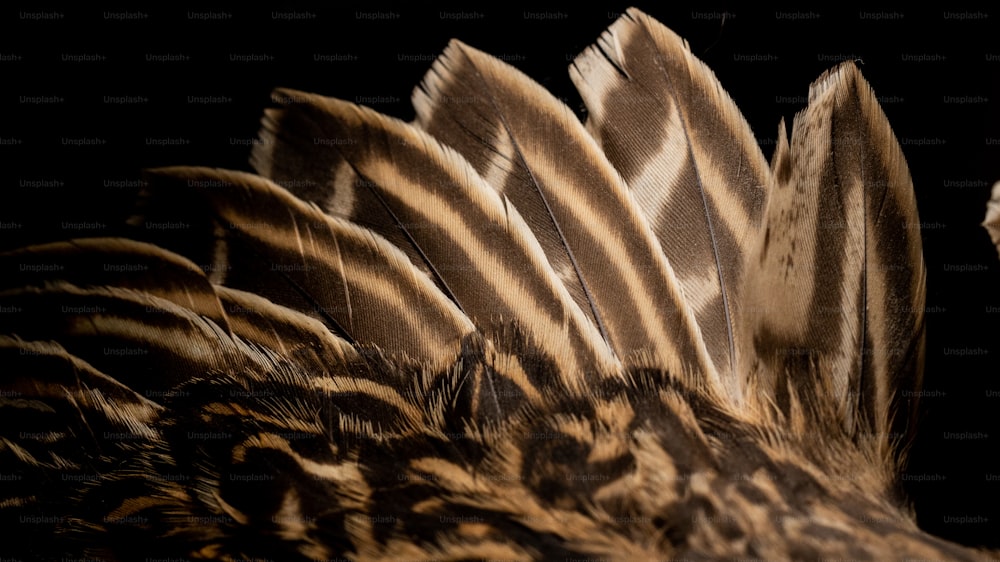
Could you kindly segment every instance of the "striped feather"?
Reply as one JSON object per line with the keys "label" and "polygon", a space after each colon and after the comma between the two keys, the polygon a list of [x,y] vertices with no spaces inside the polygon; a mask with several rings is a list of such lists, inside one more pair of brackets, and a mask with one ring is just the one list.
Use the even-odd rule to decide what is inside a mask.
{"label": "striped feather", "polygon": [[996,182],[993,187],[991,198],[987,204],[987,210],[986,217],[983,224],[989,234],[992,241],[1000,254],[1000,182]]}
{"label": "striped feather", "polygon": [[[324,323],[328,329],[356,344],[375,346],[389,354],[397,354],[438,367],[448,364],[457,356],[461,337],[473,330],[471,323],[393,246],[368,230],[326,215],[290,195],[286,190],[255,175],[209,169],[171,168],[149,173],[150,193],[146,205],[149,213],[170,212],[169,220],[185,221],[200,230],[214,233],[212,238],[190,239],[182,236],[160,242],[197,262],[212,264],[208,276],[213,282],[242,291],[256,293],[284,307],[302,312]],[[148,217],[136,217],[135,222],[155,220]]]}
{"label": "striped feather", "polygon": [[[55,559],[76,548],[66,531],[71,515],[66,508],[79,498],[81,488],[93,485],[137,450],[160,439],[158,422],[165,409],[133,388],[108,376],[53,342],[31,341],[0,334],[0,360],[4,366],[0,389],[0,466],[4,467],[4,478],[0,485],[0,523],[15,533],[6,542],[5,555],[21,559]],[[97,510],[92,508],[76,511],[72,516],[81,519]]]}
{"label": "striped feather", "polygon": [[571,111],[542,87],[508,65],[455,40],[435,64],[413,96],[418,124],[445,144],[456,148],[486,180],[517,208],[575,301],[598,326],[626,367],[648,366],[665,369],[699,386],[715,382],[714,372],[690,311],[677,286],[675,275],[620,177]]}
{"label": "striped feather", "polygon": [[280,106],[266,109],[262,120],[263,126],[259,133],[261,142],[255,145],[251,157],[251,162],[257,173],[284,187],[301,200],[314,204],[325,213],[333,217],[349,220],[357,225],[374,231],[405,254],[413,265],[423,272],[443,291],[448,291],[404,228],[395,227],[397,220],[379,197],[378,191],[371,188],[371,180],[359,175],[335,147],[359,141],[350,137],[344,137],[322,110],[309,104],[309,97],[289,92],[275,92],[273,97]]}
{"label": "striped feather", "polygon": [[589,111],[587,126],[611,162],[623,176],[665,252],[697,321],[717,371],[728,387],[730,397],[739,400],[746,388],[737,366],[739,355],[743,353],[738,336],[741,314],[740,292],[744,276],[744,262],[760,226],[768,176],[767,164],[745,120],[711,71],[692,54],[685,40],[639,11],[632,8],[576,59],[569,71]]}
{"label": "striped feather", "polygon": [[[789,393],[798,392],[812,402],[832,402],[843,429],[863,440],[869,438],[878,455],[888,455],[898,432],[912,428],[914,410],[899,393],[920,387],[923,367],[925,276],[915,200],[908,170],[897,142],[871,90],[854,65],[847,62],[824,74],[810,88],[808,108],[795,117],[790,142],[780,126],[764,226],[749,262],[744,300],[748,342],[753,345],[755,361],[744,363],[749,375],[787,412]],[[823,380],[811,381],[805,373],[820,373]],[[800,391],[810,386],[823,389],[822,393]]]}
{"label": "striped feather", "polygon": [[[0,288],[43,287],[49,284],[64,282],[80,287],[115,287],[162,298],[210,319],[223,329],[228,331],[228,321],[211,285],[197,266],[180,256],[153,245],[125,239],[93,238],[43,244],[0,253]],[[149,276],[154,270],[160,276]]]}
{"label": "striped feather", "polygon": [[306,371],[317,375],[327,372],[330,365],[339,365],[359,360],[357,349],[345,340],[334,335],[320,322],[306,315],[276,304],[258,295],[222,286],[216,286],[215,290],[232,326],[232,331],[247,342],[269,349],[277,355],[292,358],[295,364],[311,366]]}
{"label": "striped feather", "polygon": [[[515,207],[486,183],[463,157],[417,128],[347,102],[298,92],[278,91],[274,99],[296,101],[284,110],[284,119],[298,111],[308,116],[311,121],[321,123],[326,138],[352,141],[311,144],[324,147],[314,157],[333,162],[346,161],[392,220],[371,227],[378,233],[403,233],[441,287],[486,336],[492,337],[501,322],[517,322],[548,356],[566,361],[556,374],[567,388],[576,388],[582,381],[573,377],[601,376],[617,363],[597,330],[571,298],[545,258],[538,241]],[[265,121],[272,138],[281,138],[280,122]],[[334,214],[348,216],[350,209],[335,209]]]}
{"label": "striped feather", "polygon": [[[39,289],[32,288],[2,293],[0,300],[17,309],[17,313],[3,316],[0,330],[28,340],[55,340],[70,352],[135,389],[164,391],[187,379],[186,373],[219,369],[236,358],[214,342],[221,330],[213,323],[208,323],[189,311],[159,298],[131,291],[111,288],[78,288],[62,282]],[[174,350],[174,342],[180,340],[189,342],[181,352]],[[147,378],[150,365],[157,365],[158,376]]]}
{"label": "striped feather", "polygon": [[592,113],[587,127],[522,74],[459,42],[452,43],[414,96],[419,122],[406,124],[350,103],[279,89],[252,158],[259,175],[200,168],[154,169],[130,226],[141,243],[108,238],[39,245],[0,254],[0,463],[0,521],[15,538],[5,554],[20,559],[398,560],[403,559],[903,559],[974,560],[985,555],[921,533],[898,485],[904,445],[896,436],[914,417],[902,391],[919,388],[922,359],[924,274],[913,189],[898,146],[869,88],[851,63],[820,77],[787,137],[784,124],[769,168],[733,104],[676,35],[632,9],[570,70]]}

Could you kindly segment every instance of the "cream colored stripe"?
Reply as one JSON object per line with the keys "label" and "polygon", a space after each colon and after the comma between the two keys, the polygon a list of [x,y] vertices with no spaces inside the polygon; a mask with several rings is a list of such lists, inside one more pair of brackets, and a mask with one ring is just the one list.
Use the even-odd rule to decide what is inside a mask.
{"label": "cream colored stripe", "polygon": [[307,473],[318,478],[340,483],[350,483],[355,502],[347,502],[348,496],[342,494],[338,495],[342,508],[347,509],[360,507],[364,505],[362,499],[369,496],[371,490],[367,488],[357,462],[349,461],[337,464],[323,463],[304,457],[293,449],[285,438],[269,433],[262,433],[250,437],[234,448],[233,453],[233,458],[244,458],[247,450],[253,448],[272,449],[283,452],[289,456]]}
{"label": "cream colored stripe", "polygon": [[[369,302],[379,303],[380,315],[376,317],[370,308],[366,319],[352,318],[349,325],[357,326],[362,321],[377,330],[368,330],[365,343],[373,343],[384,346],[391,342],[414,358],[425,358],[432,361],[432,368],[442,368],[454,360],[459,338],[475,329],[471,323],[433,284],[427,276],[412,266],[400,250],[375,234],[340,219],[313,217],[324,222],[329,228],[332,249],[320,248],[311,229],[306,230],[312,241],[305,260],[313,260],[343,275],[352,302],[362,302],[366,296]],[[261,232],[261,228],[244,232],[264,245],[300,255],[306,250],[299,238],[297,227],[279,229],[277,225],[271,224],[273,232]],[[372,245],[381,259],[364,261],[360,257],[373,253]]]}
{"label": "cream colored stripe", "polygon": [[[647,245],[637,248],[631,245],[635,240],[650,242],[652,237],[650,232],[636,232],[636,225],[612,223],[607,213],[590,205],[580,203],[585,200],[583,195],[566,190],[554,189],[549,191],[549,196],[565,207],[571,209],[579,227],[587,232],[592,247],[600,249],[607,258],[607,265],[614,270],[616,276],[626,288],[616,295],[622,307],[626,298],[633,304],[635,321],[642,325],[652,344],[652,351],[667,369],[681,369],[677,361],[680,356],[680,349],[677,343],[678,338],[690,338],[700,355],[704,345],[699,334],[692,330],[696,324],[677,287],[667,280],[675,277],[660,253]],[[659,296],[667,292],[671,302],[679,305],[678,315],[687,334],[672,334],[660,312],[663,303],[654,301],[652,297]],[[648,257],[656,264],[659,276],[637,276],[636,258],[643,260]],[[712,375],[706,356],[697,357],[701,364],[696,367],[708,376]],[[605,321],[610,323],[629,317],[620,313],[606,315]],[[562,185],[572,185],[557,169],[547,171],[563,181]],[[627,228],[627,238],[607,234],[619,231]],[[606,296],[599,301],[601,306],[608,306]]]}
{"label": "cream colored stripe", "polygon": [[343,393],[356,392],[385,403],[397,409],[408,420],[414,423],[421,423],[424,419],[423,412],[404,397],[395,388],[375,382],[369,379],[361,379],[353,377],[330,377],[324,378],[311,379],[309,383],[313,389],[334,393]]}
{"label": "cream colored stripe", "polygon": [[[553,356],[562,355],[561,350],[573,348],[568,329],[581,332],[589,346],[589,353],[599,356],[603,341],[593,325],[586,321],[564,287],[555,277],[536,241],[526,236],[530,231],[514,207],[508,205],[506,218],[498,212],[503,207],[496,192],[483,186],[474,193],[480,197],[467,197],[468,201],[476,205],[476,210],[493,223],[494,228],[480,224],[469,226],[469,214],[457,211],[454,203],[435,193],[430,192],[425,185],[410,182],[397,174],[394,163],[382,160],[370,165],[377,177],[398,177],[398,181],[382,182],[382,186],[410,209],[438,227],[437,235],[446,236],[464,254],[466,263],[474,264],[490,286],[489,292],[500,300],[510,314],[516,315],[532,332],[540,345],[548,346]],[[523,261],[516,256],[497,255],[487,237],[495,229],[503,230],[523,253]],[[532,272],[539,272],[549,293],[541,298],[530,291],[522,281],[524,274],[518,266],[528,260]],[[594,367],[585,357],[575,356],[569,373],[559,373],[565,377],[572,373],[586,372]],[[542,308],[538,304],[554,302],[562,307],[561,311]],[[570,324],[558,323],[553,314],[567,314]],[[476,318],[477,323],[483,327],[494,318]],[[537,334],[545,334],[547,338],[537,338]]]}

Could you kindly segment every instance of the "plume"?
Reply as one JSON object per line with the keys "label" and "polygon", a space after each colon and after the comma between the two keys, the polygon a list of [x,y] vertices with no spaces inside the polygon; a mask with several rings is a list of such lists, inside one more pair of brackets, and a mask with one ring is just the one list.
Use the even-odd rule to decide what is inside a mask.
{"label": "plume", "polygon": [[[256,173],[189,167],[150,169],[128,225],[133,239],[99,238],[40,243],[0,253],[0,460],[22,479],[0,489],[0,518],[15,531],[15,558],[370,560],[427,559],[981,559],[983,554],[921,532],[899,484],[923,370],[925,274],[914,191],[902,152],[871,90],[852,62],[828,70],[810,87],[807,107],[780,129],[770,164],[733,101],[681,37],[633,8],[574,60],[569,72],[587,107],[586,123],[522,72],[458,40],[452,41],[412,94],[416,119],[410,124],[343,100],[277,88],[250,158]],[[998,225],[995,200],[984,224]]]}
{"label": "plume", "polygon": [[737,360],[746,350],[740,349],[738,332],[742,316],[739,298],[747,255],[761,228],[763,205],[770,175],[764,158],[746,121],[708,68],[694,57],[685,41],[661,24],[636,11],[618,20],[598,41],[575,60],[569,72],[586,104],[589,114],[587,127],[627,183],[678,276],[687,301],[695,311],[700,331],[731,398],[740,399],[747,386],[738,373]]}
{"label": "plume", "polygon": [[1000,253],[1000,182],[994,184],[991,198],[987,204],[987,212],[983,225],[989,234],[992,241],[997,247]]}
{"label": "plume", "polygon": [[456,147],[484,178],[523,212],[527,222],[559,276],[626,366],[654,365],[678,373],[698,373],[700,379],[716,384],[714,369],[708,360],[689,306],[680,293],[676,276],[621,178],[569,108],[514,68],[455,40],[440,57],[414,95],[418,124],[444,143]]}
{"label": "plume", "polygon": [[[764,228],[751,255],[744,295],[749,344],[753,346],[756,365],[745,365],[749,376],[756,376],[782,409],[787,409],[787,393],[808,397],[807,385],[820,395],[813,398],[831,402],[845,428],[856,435],[871,432],[883,436],[905,432],[912,423],[909,406],[896,394],[911,395],[920,385],[923,367],[925,276],[915,199],[905,160],[872,91],[851,63],[824,73],[810,88],[808,108],[794,119],[790,143],[781,124],[772,166]],[[824,377],[816,382],[794,378],[814,369]],[[892,443],[884,437],[871,443],[885,455]]]}

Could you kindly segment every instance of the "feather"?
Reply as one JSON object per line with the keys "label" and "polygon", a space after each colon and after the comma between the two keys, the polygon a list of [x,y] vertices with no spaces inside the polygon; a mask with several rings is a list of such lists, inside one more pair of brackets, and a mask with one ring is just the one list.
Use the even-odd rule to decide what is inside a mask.
{"label": "feather", "polygon": [[105,238],[36,245],[0,254],[0,462],[24,481],[0,482],[0,522],[15,530],[14,557],[137,559],[749,559],[981,559],[983,554],[922,533],[900,490],[900,469],[915,416],[908,395],[921,384],[925,276],[913,188],[898,144],[866,82],[849,62],[817,79],[788,136],[783,122],[769,167],[732,101],[679,37],[633,8],[575,62],[570,72],[590,111],[587,127],[525,75],[460,42],[452,43],[413,96],[418,121],[411,125],[343,101],[278,89],[251,159],[259,175],[201,168],[151,170],[129,232],[143,242]]}
{"label": "feather", "polygon": [[280,106],[266,109],[262,120],[263,126],[259,132],[260,142],[254,146],[250,161],[258,174],[277,183],[302,200],[314,204],[326,214],[374,231],[405,254],[413,265],[429,277],[444,293],[449,294],[439,275],[431,269],[429,264],[405,229],[394,226],[398,221],[371,187],[371,181],[357,173],[336,148],[340,144],[358,142],[352,138],[338,137],[338,131],[329,127],[330,120],[308,104],[309,97],[300,97],[290,92],[275,92],[273,97]]}
{"label": "feather", "polygon": [[[385,223],[372,225],[373,231],[390,236],[402,232],[415,250],[411,254],[438,278],[443,289],[488,338],[495,334],[499,322],[516,322],[547,356],[565,363],[558,373],[565,388],[577,388],[582,381],[571,379],[577,376],[601,376],[617,364],[594,325],[577,306],[545,258],[537,240],[515,207],[488,185],[463,157],[415,127],[352,104],[299,92],[278,91],[274,99],[295,101],[284,109],[282,122],[266,121],[271,141],[258,146],[281,146],[283,122],[311,121],[322,124],[323,138],[347,142],[298,142],[295,146],[315,147],[313,159],[347,163],[390,217]],[[351,216],[349,208],[333,209],[334,215]],[[258,153],[257,162],[269,160]],[[308,117],[291,117],[299,112]]]}
{"label": "feather", "polygon": [[[210,319],[222,329],[228,331],[228,320],[211,285],[199,268],[187,259],[156,246],[126,239],[91,238],[29,246],[0,254],[0,291],[5,288],[40,287],[62,281],[78,287],[115,287],[162,298]],[[152,270],[162,275],[155,278],[147,274]]]}
{"label": "feather", "polygon": [[82,482],[94,481],[99,474],[129,455],[133,449],[145,442],[159,440],[159,429],[156,424],[165,408],[127,385],[101,372],[55,343],[25,340],[4,335],[0,337],[0,358],[4,366],[4,376],[0,388],[0,462],[10,474],[17,474],[16,489],[5,489],[0,506],[0,522],[12,525],[22,524],[31,506],[40,505],[47,514],[58,510],[74,495]]}
{"label": "feather", "polygon": [[989,234],[992,241],[997,248],[999,254],[1000,252],[1000,181],[993,185],[991,198],[987,204],[987,210],[986,217],[983,224]]}
{"label": "feather", "polygon": [[[31,341],[55,340],[70,353],[103,372],[140,392],[165,392],[186,381],[191,374],[231,369],[242,362],[236,350],[216,343],[224,332],[213,322],[207,321],[191,311],[160,298],[131,290],[112,287],[79,288],[64,282],[56,282],[41,288],[29,287],[0,294],[0,301],[16,307],[19,314],[0,317],[0,330]],[[182,349],[175,349],[177,340],[186,342]]]}
{"label": "feather", "polygon": [[689,307],[680,293],[674,273],[624,183],[572,112],[542,87],[508,65],[455,40],[435,64],[413,96],[418,124],[444,143],[457,149],[489,183],[511,200],[541,244],[547,258],[579,306],[588,313],[626,366],[652,366],[685,375],[692,386],[717,382]]}
{"label": "feather", "polygon": [[587,126],[632,191],[678,278],[685,297],[693,309],[708,350],[731,399],[739,400],[746,386],[736,367],[741,350],[738,336],[741,314],[739,294],[744,276],[744,260],[760,226],[768,176],[767,164],[745,120],[711,71],[691,53],[687,43],[667,28],[633,8],[613,24],[594,46],[587,48],[574,62],[569,71],[589,111]]}
{"label": "feather", "polygon": [[365,229],[324,214],[296,199],[282,188],[259,177],[246,174],[205,169],[172,168],[149,172],[148,213],[171,213],[167,219],[137,218],[133,222],[175,220],[215,234],[211,239],[173,238],[160,243],[197,262],[211,262],[210,280],[234,289],[259,294],[281,306],[302,312],[323,322],[327,328],[356,344],[375,346],[387,353],[398,354],[439,367],[451,363],[458,354],[461,337],[474,329],[469,322],[395,247]]}
{"label": "feather", "polygon": [[306,366],[303,371],[319,376],[328,373],[331,365],[340,365],[358,361],[358,350],[348,342],[334,335],[320,322],[306,315],[276,304],[258,295],[222,286],[216,286],[215,290],[232,326],[233,333],[248,342],[270,350],[276,355],[292,358],[293,363]]}
{"label": "feather", "polygon": [[[871,90],[853,63],[845,63],[824,74],[810,87],[808,108],[795,117],[790,144],[781,125],[774,157],[764,227],[748,262],[744,299],[747,343],[753,346],[755,360],[743,365],[763,388],[762,395],[776,397],[781,408],[790,387],[812,403],[833,401],[841,426],[861,440],[867,434],[880,457],[889,454],[894,432],[906,430],[914,420],[902,392],[920,387],[923,367],[925,275],[912,182],[901,150]],[[805,380],[811,372],[822,373],[822,381]]]}

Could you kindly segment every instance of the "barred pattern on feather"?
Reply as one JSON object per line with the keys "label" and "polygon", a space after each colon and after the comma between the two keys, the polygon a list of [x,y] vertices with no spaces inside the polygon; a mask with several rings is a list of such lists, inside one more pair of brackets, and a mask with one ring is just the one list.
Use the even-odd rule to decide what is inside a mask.
{"label": "barred pattern on feather", "polygon": [[[735,104],[681,38],[637,10],[630,10],[572,64],[571,75],[588,109],[587,124],[519,70],[454,40],[413,94],[416,122],[408,124],[341,100],[278,89],[251,158],[258,175],[205,168],[154,169],[132,220],[136,240],[97,238],[44,244],[0,254],[0,302],[23,313],[0,316],[0,352],[5,369],[0,397],[0,456],[19,481],[3,483],[0,510],[23,558],[180,558],[301,560],[498,559],[978,559],[978,553],[920,532],[900,490],[899,473],[914,424],[923,363],[925,271],[913,188],[900,148],[869,86],[850,62],[819,77],[788,135],[783,122],[770,166]],[[183,236],[152,227],[165,221],[188,224]]]}
{"label": "barred pattern on feather", "polygon": [[993,184],[991,198],[987,204],[987,211],[985,219],[982,225],[985,227],[994,245],[997,246],[998,253],[1000,253],[1000,182]]}

